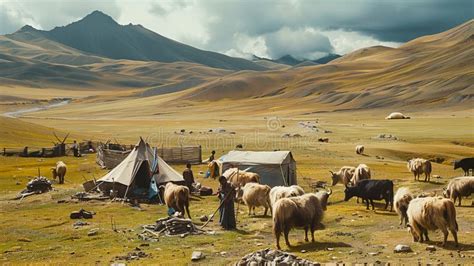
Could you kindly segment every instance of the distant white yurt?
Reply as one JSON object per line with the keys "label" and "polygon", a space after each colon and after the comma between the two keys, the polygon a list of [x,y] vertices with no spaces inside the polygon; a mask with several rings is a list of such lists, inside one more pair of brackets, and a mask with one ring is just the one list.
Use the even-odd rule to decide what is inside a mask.
{"label": "distant white yurt", "polygon": [[221,166],[221,174],[232,167],[236,167],[241,170],[245,170],[259,174],[262,184],[266,184],[272,187],[275,186],[288,186],[297,184],[296,163],[290,151],[246,151],[234,150],[219,158],[218,162]]}
{"label": "distant white yurt", "polygon": [[406,116],[399,112],[392,112],[392,113],[388,115],[385,119],[410,119],[410,117],[408,116]]}

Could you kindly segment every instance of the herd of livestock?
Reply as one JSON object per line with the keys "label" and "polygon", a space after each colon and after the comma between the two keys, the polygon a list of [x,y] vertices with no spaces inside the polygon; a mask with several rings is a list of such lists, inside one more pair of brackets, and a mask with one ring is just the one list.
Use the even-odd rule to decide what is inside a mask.
{"label": "herd of livestock", "polygon": [[[428,196],[423,193],[417,196],[413,195],[407,187],[400,187],[395,194],[393,180],[371,179],[371,172],[369,167],[364,164],[354,167],[345,166],[335,173],[331,171],[332,186],[342,182],[346,186],[344,202],[356,197],[366,203],[366,208],[369,209],[369,203],[374,210],[374,200],[385,200],[385,210],[390,204],[390,212],[394,208],[400,218],[400,225],[405,224],[408,228],[415,242],[428,241],[428,231],[441,230],[444,236],[443,247],[446,243],[449,231],[453,236],[456,246],[458,245],[457,233],[458,229],[455,206],[457,200],[461,207],[461,198],[469,196],[474,192],[474,176],[467,176],[470,170],[474,170],[474,158],[467,158],[455,162],[455,169],[462,168],[466,176],[451,179],[447,186],[443,191],[443,197],[437,196]],[[291,228],[303,228],[305,232],[305,241],[309,241],[307,231],[311,232],[312,241],[314,241],[314,231],[325,227],[322,223],[324,213],[327,209],[329,196],[333,193],[330,188],[314,193],[307,193],[299,186],[295,185],[287,187],[279,186],[271,188],[267,185],[259,184],[258,174],[229,169],[228,171],[238,172],[229,181],[240,190],[239,197],[248,208],[249,215],[255,214],[255,207],[265,207],[264,216],[270,209],[273,219],[273,233],[276,240],[276,247],[280,249],[280,239],[282,232],[287,246],[291,246],[288,237]],[[431,161],[419,158],[415,158],[407,162],[407,169],[413,174],[416,181],[424,173],[425,181],[429,182],[432,170]]]}
{"label": "herd of livestock", "polygon": [[[447,186],[443,191],[443,197],[437,196],[428,196],[422,193],[416,197],[407,187],[400,187],[394,195],[394,181],[386,179],[371,179],[371,170],[367,165],[361,164],[356,167],[343,166],[338,172],[331,172],[332,186],[341,183],[345,185],[344,196],[344,202],[354,197],[361,198],[369,210],[369,203],[374,211],[374,200],[385,200],[385,211],[390,204],[390,212],[394,208],[400,218],[400,225],[405,224],[408,228],[415,242],[428,241],[428,231],[441,230],[444,236],[443,246],[447,243],[448,231],[452,234],[457,247],[458,243],[457,235],[458,229],[456,218],[455,202],[460,206],[462,197],[467,197],[474,193],[474,176],[468,176],[470,170],[474,171],[474,158],[466,158],[454,163],[454,169],[462,168],[465,176],[451,179]],[[308,229],[311,233],[312,241],[314,241],[314,231],[325,227],[322,223],[324,213],[327,209],[329,197],[333,194],[332,190],[328,187],[315,193],[306,193],[299,185],[270,187],[264,184],[260,184],[260,178],[258,174],[239,170],[235,168],[231,168],[226,171],[229,182],[237,189],[237,200],[242,201],[248,208],[248,215],[255,215],[255,207],[265,207],[264,216],[270,209],[273,220],[273,233],[276,240],[276,247],[280,250],[280,239],[282,232],[287,246],[291,247],[288,237],[291,228],[303,228],[305,232],[305,241],[308,241]],[[171,183],[167,183],[164,187],[164,199],[167,206],[191,218],[189,210],[190,192],[188,187]],[[432,167],[430,161],[419,158],[408,161],[407,167],[413,174],[416,181],[424,173],[426,182],[430,180]],[[61,161],[52,170],[53,174],[63,180],[66,172],[66,167]]]}

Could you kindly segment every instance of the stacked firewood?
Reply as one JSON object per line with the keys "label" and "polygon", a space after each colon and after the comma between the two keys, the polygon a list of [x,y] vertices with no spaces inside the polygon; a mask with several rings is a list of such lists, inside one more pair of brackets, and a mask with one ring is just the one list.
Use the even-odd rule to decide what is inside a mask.
{"label": "stacked firewood", "polygon": [[156,221],[156,224],[143,226],[143,232],[139,236],[140,238],[149,240],[158,238],[159,236],[163,234],[167,236],[173,236],[178,235],[184,237],[191,234],[195,235],[204,233],[204,231],[195,226],[192,220],[176,217],[171,216],[169,217],[162,218]]}
{"label": "stacked firewood", "polygon": [[28,188],[23,192],[38,192],[43,193],[52,190],[52,185],[50,181],[45,177],[43,176],[39,176],[28,182],[26,187]]}

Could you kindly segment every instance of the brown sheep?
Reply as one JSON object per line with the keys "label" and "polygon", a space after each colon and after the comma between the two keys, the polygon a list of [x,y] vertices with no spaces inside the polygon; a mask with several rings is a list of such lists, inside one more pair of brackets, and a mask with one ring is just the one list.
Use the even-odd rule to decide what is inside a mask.
{"label": "brown sheep", "polygon": [[189,218],[191,219],[189,208],[189,196],[190,192],[188,187],[174,184],[170,182],[164,186],[164,199],[167,206],[176,210],[180,212],[184,215],[183,216],[187,213]]}
{"label": "brown sheep", "polygon": [[261,206],[265,208],[264,215],[265,216],[267,215],[267,211],[271,208],[269,195],[271,188],[267,185],[263,185],[256,183],[248,183],[242,188],[243,192],[242,199],[244,203],[248,206],[249,212],[250,217],[252,209],[255,216],[255,207]]}
{"label": "brown sheep", "polygon": [[247,183],[251,183],[252,182],[256,183],[260,183],[260,176],[256,173],[243,171],[238,169],[239,168],[230,168],[223,173],[225,174],[223,174],[232,185],[238,188],[244,187]]}
{"label": "brown sheep", "polygon": [[280,198],[285,198],[303,195],[305,192],[300,186],[296,185],[293,185],[288,187],[280,186],[276,186],[271,189],[270,194],[270,199],[271,207],[272,205],[273,207],[277,200],[282,199]]}
{"label": "brown sheep", "polygon": [[461,177],[453,178],[448,184],[447,188],[445,188],[443,192],[443,196],[446,198],[450,198],[454,203],[456,203],[456,199],[459,199],[459,203],[458,206],[461,206],[461,199],[463,196],[466,197],[470,196],[474,191],[474,177],[470,176],[465,176]]}
{"label": "brown sheep", "polygon": [[347,166],[342,166],[339,171],[335,173],[331,171],[329,171],[331,174],[332,184],[333,186],[340,182],[344,184],[346,186],[348,186],[354,174],[356,168],[355,167]]}
{"label": "brown sheep", "polygon": [[64,179],[67,171],[67,167],[65,163],[63,161],[59,161],[56,163],[56,167],[52,167],[51,169],[53,177],[53,179],[59,178],[59,184],[64,184]]}
{"label": "brown sheep", "polygon": [[404,222],[405,226],[408,222],[407,210],[410,202],[414,197],[409,188],[405,187],[400,187],[397,191],[394,197],[394,207],[396,212],[400,217],[400,224],[401,226]]}
{"label": "brown sheep", "polygon": [[[428,230],[435,230],[440,229],[444,234],[443,246],[446,245],[448,234],[448,230],[452,233],[457,247],[458,245],[457,233],[458,231],[458,225],[456,219],[456,212],[454,204],[451,200],[440,197],[427,197],[423,198],[416,198],[411,201],[407,210],[409,232],[411,233],[415,242],[429,241],[428,234]],[[422,239],[424,235],[425,239]]]}
{"label": "brown sheep", "polygon": [[414,176],[414,181],[419,180],[420,175],[424,173],[425,175],[425,182],[428,181],[429,183],[432,170],[432,167],[431,162],[425,159],[419,158],[416,158],[412,159],[407,162],[407,166],[408,170],[412,172]]}
{"label": "brown sheep", "polygon": [[291,247],[288,236],[290,230],[295,227],[302,227],[305,231],[305,241],[308,241],[308,228],[311,232],[312,240],[314,243],[314,231],[318,228],[325,228],[321,223],[323,217],[324,211],[319,199],[314,193],[309,193],[301,196],[279,199],[275,204],[273,208],[273,232],[276,239],[276,245],[277,249],[281,249],[279,242],[282,231],[284,234],[286,246]]}

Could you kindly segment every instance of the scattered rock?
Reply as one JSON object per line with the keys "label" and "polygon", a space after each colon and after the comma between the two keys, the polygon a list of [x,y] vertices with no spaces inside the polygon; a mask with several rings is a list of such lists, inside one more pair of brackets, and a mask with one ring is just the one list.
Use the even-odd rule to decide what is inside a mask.
{"label": "scattered rock", "polygon": [[199,218],[201,222],[207,222],[209,218],[208,217],[207,215],[203,215]]}
{"label": "scattered rock", "polygon": [[[272,250],[267,248],[263,250],[258,251],[246,255],[235,265],[297,265],[321,265],[316,262],[312,262],[305,259],[299,258],[293,254],[284,252],[279,250]],[[304,253],[303,250],[300,252]]]}
{"label": "scattered rock", "polygon": [[97,228],[93,228],[95,229],[91,229],[88,233],[87,235],[89,236],[93,236],[98,235],[99,231],[99,229]]}
{"label": "scattered rock", "polygon": [[149,243],[144,243],[140,244],[140,247],[148,247],[149,245]]}
{"label": "scattered rock", "polygon": [[220,253],[221,256],[226,256],[227,254],[227,252],[223,251],[221,252]]}
{"label": "scattered rock", "polygon": [[379,254],[381,252],[376,251],[378,252],[372,252],[366,253],[371,256],[375,256]]}
{"label": "scattered rock", "polygon": [[430,245],[426,247],[426,250],[432,252],[436,251],[436,247],[434,245]]}
{"label": "scattered rock", "polygon": [[149,255],[142,251],[131,251],[133,252],[129,252],[127,255],[121,256],[117,256],[116,255],[115,260],[126,260],[124,261],[139,260],[140,258],[144,258],[149,256]]}
{"label": "scattered rock", "polygon": [[398,244],[394,249],[394,253],[403,253],[412,252],[412,250],[408,245]]}
{"label": "scattered rock", "polygon": [[18,241],[21,242],[32,242],[32,240],[27,238],[19,238]]}
{"label": "scattered rock", "polygon": [[327,248],[328,251],[334,251],[334,248]]}
{"label": "scattered rock", "polygon": [[304,250],[299,251],[302,253],[306,253],[307,251],[303,249]]}
{"label": "scattered rock", "polygon": [[73,225],[73,227],[77,229],[78,228],[82,226],[85,226],[90,224],[87,222],[85,222],[81,220],[78,221],[76,221]]}
{"label": "scattered rock", "polygon": [[197,261],[205,258],[205,255],[200,251],[193,251],[191,258],[192,261]]}

